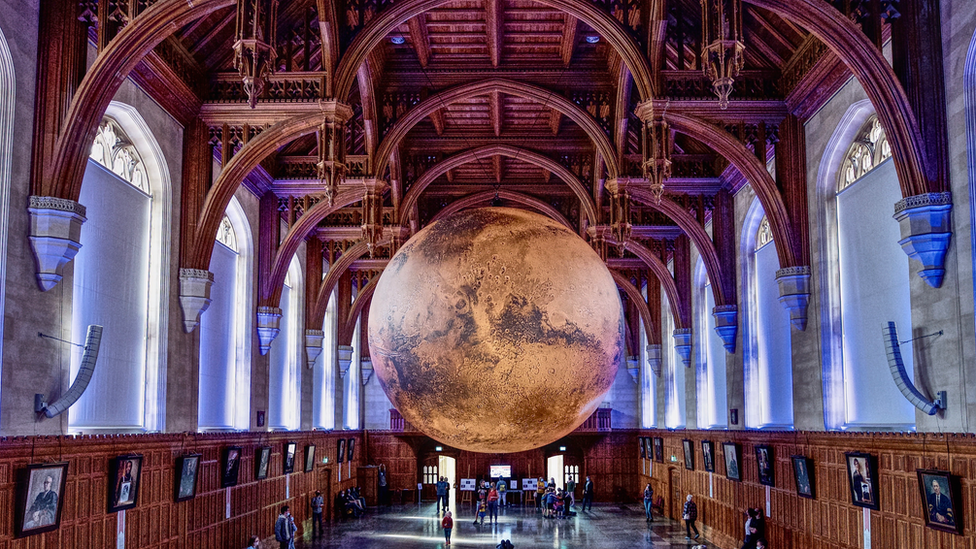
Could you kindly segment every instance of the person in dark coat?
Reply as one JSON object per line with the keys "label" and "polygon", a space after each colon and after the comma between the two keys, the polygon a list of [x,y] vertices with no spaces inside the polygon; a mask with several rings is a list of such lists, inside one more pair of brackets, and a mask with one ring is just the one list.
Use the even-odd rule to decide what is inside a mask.
{"label": "person in dark coat", "polygon": [[582,510],[586,512],[588,505],[590,510],[592,510],[592,503],[594,487],[593,483],[588,475],[586,479],[583,490],[583,495]]}

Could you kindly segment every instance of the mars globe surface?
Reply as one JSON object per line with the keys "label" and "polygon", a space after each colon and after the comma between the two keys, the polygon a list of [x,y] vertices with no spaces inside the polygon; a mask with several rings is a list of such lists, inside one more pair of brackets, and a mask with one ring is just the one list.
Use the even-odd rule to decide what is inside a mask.
{"label": "mars globe surface", "polygon": [[471,451],[499,453],[531,449],[553,442],[573,431],[593,413],[612,384],[624,352],[622,312],[617,287],[603,261],[584,240],[559,223],[538,214],[511,208],[485,208],[465,211],[434,222],[405,243],[388,264],[375,289],[368,318],[368,340],[373,366],[385,393],[404,418],[427,435],[447,445]]}

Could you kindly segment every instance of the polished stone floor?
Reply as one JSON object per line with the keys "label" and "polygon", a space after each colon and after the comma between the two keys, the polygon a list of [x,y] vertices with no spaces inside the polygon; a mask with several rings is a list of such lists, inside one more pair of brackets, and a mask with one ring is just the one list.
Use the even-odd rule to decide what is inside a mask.
{"label": "polished stone floor", "polygon": [[[492,549],[503,539],[510,539],[516,549],[545,549],[594,548],[606,549],[641,548],[685,548],[704,543],[711,547],[704,538],[694,543],[685,539],[683,524],[659,517],[650,523],[646,522],[642,505],[594,504],[592,511],[579,511],[576,517],[561,519],[544,519],[535,508],[513,506],[500,510],[497,525],[473,525],[474,516],[470,505],[463,505],[459,514],[455,509],[451,547],[476,547]],[[297,544],[297,549],[329,549],[348,548],[379,549],[446,548],[443,531],[440,527],[441,516],[433,503],[397,505],[383,508],[370,508],[363,518],[347,518],[326,529],[326,534],[319,539],[312,540],[310,527],[304,540]]]}

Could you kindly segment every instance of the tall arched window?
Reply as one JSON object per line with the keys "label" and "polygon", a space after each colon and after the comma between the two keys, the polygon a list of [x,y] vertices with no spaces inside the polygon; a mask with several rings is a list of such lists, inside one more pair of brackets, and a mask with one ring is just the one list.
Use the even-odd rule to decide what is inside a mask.
{"label": "tall arched window", "polygon": [[336,423],[336,405],[337,345],[336,341],[338,325],[337,318],[336,291],[332,292],[328,303],[322,328],[324,335],[322,343],[322,351],[314,364],[313,405],[314,424],[316,428],[330,430],[335,429]]}
{"label": "tall arched window", "polygon": [[727,428],[726,355],[722,340],[715,331],[715,318],[712,313],[715,306],[712,287],[700,256],[695,269],[695,315],[696,359],[697,419],[699,428]]}
{"label": "tall arched window", "polygon": [[[3,33],[0,31],[0,318],[4,318],[5,301],[6,259],[7,255],[9,192],[11,180],[13,153],[13,136],[16,90],[16,82],[12,57]],[[0,359],[2,359],[3,326],[0,322]]]}
{"label": "tall arched window", "polygon": [[252,249],[250,231],[246,217],[237,199],[233,198],[220,225],[209,269],[214,275],[215,282],[211,291],[211,304],[200,320],[200,372],[198,422],[200,429],[247,429],[249,425],[250,393],[250,297],[249,286]]}
{"label": "tall arched window", "polygon": [[[915,423],[915,409],[900,393],[891,376],[880,331],[887,321],[894,321],[903,337],[911,333],[911,312],[908,258],[899,246],[900,234],[898,225],[891,217],[892,207],[902,196],[885,134],[866,101],[851,106],[827,146],[818,182],[823,220],[821,253],[826,260],[821,268],[825,394],[825,413],[828,428],[913,430]],[[902,354],[910,377],[913,369],[912,343],[902,344]]]}
{"label": "tall arched window", "polygon": [[[168,306],[163,289],[167,286],[169,259],[168,231],[164,231],[169,211],[169,175],[160,150],[145,122],[132,107],[112,102],[93,142],[79,200],[87,209],[82,248],[74,262],[71,298],[72,338],[83,341],[88,325],[98,324],[104,327],[98,364],[88,389],[68,414],[71,431],[91,431],[95,430],[150,431],[161,429],[164,423],[165,378],[161,362],[166,355]],[[80,363],[81,351],[72,354],[71,377],[76,376]]]}
{"label": "tall arched window", "polygon": [[269,424],[272,429],[297,430],[300,425],[301,384],[301,372],[299,366],[299,350],[302,344],[298,334],[305,332],[301,328],[303,294],[301,280],[301,268],[296,255],[291,262],[281,295],[280,304],[282,315],[279,326],[280,332],[273,342],[269,354],[270,373],[269,386]]}
{"label": "tall arched window", "polygon": [[[647,332],[642,318],[640,324],[640,408],[641,428],[653,428],[657,426],[656,409],[656,392],[658,380],[648,362],[648,355],[647,351],[648,345]],[[642,287],[642,295],[647,301],[647,286]]]}
{"label": "tall arched window", "polygon": [[[671,311],[671,305],[666,298],[662,298],[662,324],[664,328],[662,335],[664,341],[662,355],[662,375],[664,376],[665,428],[682,428],[686,425],[685,404],[685,369],[675,349],[675,343],[672,335],[675,329]],[[666,294],[662,288],[662,297]]]}
{"label": "tall arched window", "polygon": [[744,356],[744,395],[745,409],[744,422],[747,428],[766,429],[793,429],[793,400],[791,326],[788,312],[779,302],[779,294],[775,274],[780,267],[769,224],[758,199],[754,199],[746,216],[742,232],[743,284],[745,309],[743,338]]}

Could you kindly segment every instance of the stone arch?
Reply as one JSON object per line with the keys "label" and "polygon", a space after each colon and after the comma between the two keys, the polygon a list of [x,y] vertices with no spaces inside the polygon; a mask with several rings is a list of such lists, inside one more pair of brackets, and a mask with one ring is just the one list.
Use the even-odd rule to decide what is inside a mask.
{"label": "stone arch", "polygon": [[555,220],[573,231],[571,223],[557,210],[541,200],[525,194],[500,189],[496,191],[486,191],[469,195],[454,202],[438,212],[431,220],[433,222],[457,212],[468,208],[483,204],[497,197],[512,202],[531,208]]}
{"label": "stone arch", "polygon": [[[368,252],[366,242],[360,241],[345,251],[342,255],[330,268],[318,291],[313,309],[309,312],[310,324],[316,326],[321,325],[331,295],[343,273],[349,268],[352,263]],[[390,243],[388,238],[381,241],[380,246]]]}
{"label": "stone arch", "polygon": [[[13,154],[13,137],[16,91],[16,81],[12,56],[8,45],[2,31],[0,31],[0,318],[3,318],[5,307],[5,291],[7,246],[9,226],[9,207]],[[0,358],[2,358],[3,326],[0,324]]]}
{"label": "stone arch", "polygon": [[839,259],[836,192],[839,171],[851,143],[865,122],[875,112],[869,100],[861,100],[851,105],[841,119],[830,138],[822,155],[816,182],[817,234],[820,261],[818,267],[821,336],[821,351],[824,397],[824,417],[827,428],[838,428],[844,424],[843,353],[840,290],[840,263]]}
{"label": "stone arch", "polygon": [[877,112],[879,119],[886,131],[892,150],[903,197],[948,190],[934,187],[938,166],[927,166],[924,154],[925,149],[915,116],[907,96],[891,66],[880,52],[855,24],[823,0],[746,0],[746,2],[771,11],[802,26],[827,45],[845,64],[857,78]]}
{"label": "stone arch", "polygon": [[[341,99],[347,97],[355,79],[359,67],[374,48],[399,25],[420,14],[446,4],[452,0],[407,0],[377,13],[359,33],[344,54],[337,68],[335,83],[335,97]],[[597,32],[615,49],[634,77],[634,82],[643,101],[654,97],[653,79],[649,64],[636,43],[618,21],[591,2],[584,0],[535,0],[541,4],[561,10],[586,23]]]}
{"label": "stone arch", "polygon": [[764,164],[750,151],[730,134],[712,124],[692,116],[672,112],[667,114],[667,119],[675,130],[700,140],[730,161],[750,183],[763,205],[777,244],[777,251],[781,268],[801,266],[803,261],[801,247],[794,236],[788,213],[774,179],[768,172]]}
{"label": "stone arch", "polygon": [[[357,294],[344,323],[345,328],[340,328],[339,334],[347,334],[351,337],[355,331],[355,327],[360,315],[370,302],[380,277],[378,274],[372,278]],[[351,345],[351,341],[338,340],[338,345]]]}
{"label": "stone arch", "polygon": [[499,92],[544,104],[556,109],[579,125],[592,141],[607,167],[607,178],[616,178],[619,172],[613,145],[603,130],[590,114],[577,105],[553,91],[534,85],[499,78],[483,80],[454,87],[430,96],[414,107],[399,119],[380,144],[377,150],[372,173],[381,177],[389,161],[389,157],[412,127],[438,109],[455,102],[487,94],[491,92]]}
{"label": "stone arch", "polygon": [[653,319],[648,306],[639,289],[634,286],[628,279],[615,269],[610,268],[610,272],[618,287],[625,292],[637,308],[644,326],[644,331],[648,341],[653,340],[653,328],[656,324]]}
{"label": "stone arch", "polygon": [[589,221],[595,224],[598,220],[598,212],[584,185],[565,167],[549,158],[535,152],[510,145],[499,144],[479,147],[465,151],[439,162],[426,171],[411,187],[401,204],[398,219],[402,225],[406,216],[410,211],[423,192],[435,179],[449,170],[470,162],[497,155],[521,159],[527,162],[548,170],[569,185],[580,201]]}

